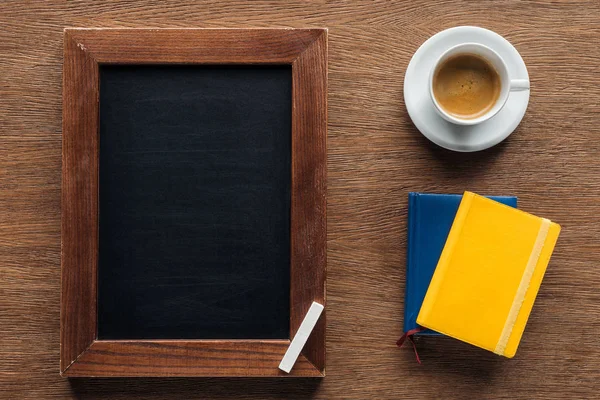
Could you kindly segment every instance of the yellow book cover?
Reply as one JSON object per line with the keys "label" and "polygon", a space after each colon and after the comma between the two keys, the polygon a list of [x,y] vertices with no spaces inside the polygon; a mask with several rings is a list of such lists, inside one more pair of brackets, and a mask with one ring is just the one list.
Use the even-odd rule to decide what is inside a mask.
{"label": "yellow book cover", "polygon": [[546,219],[537,217],[470,192],[465,192],[419,313],[417,323],[422,326],[510,358],[515,354],[560,231],[560,226]]}

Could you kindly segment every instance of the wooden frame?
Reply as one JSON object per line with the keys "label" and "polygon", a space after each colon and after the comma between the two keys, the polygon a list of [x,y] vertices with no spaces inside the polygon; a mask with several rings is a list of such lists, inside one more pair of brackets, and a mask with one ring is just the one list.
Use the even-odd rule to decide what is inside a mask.
{"label": "wooden frame", "polygon": [[[292,68],[292,105],[291,294],[290,335],[294,335],[313,301],[325,303],[326,243],[326,149],[327,113],[327,31],[323,29],[66,29],[64,36],[63,102],[62,239],[61,346],[60,372],[64,376],[288,376],[277,368],[289,344],[290,340],[97,340],[98,199],[99,97],[99,64],[290,64]],[[325,317],[323,313],[290,376],[320,377],[325,375]]]}

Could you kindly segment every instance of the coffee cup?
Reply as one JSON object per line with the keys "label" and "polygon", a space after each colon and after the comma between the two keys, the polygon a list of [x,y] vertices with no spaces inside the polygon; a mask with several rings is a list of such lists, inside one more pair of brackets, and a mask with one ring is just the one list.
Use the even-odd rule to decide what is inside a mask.
{"label": "coffee cup", "polygon": [[443,53],[436,61],[431,71],[429,79],[429,90],[431,99],[439,115],[449,122],[460,125],[472,125],[479,124],[493,117],[504,107],[511,91],[529,90],[530,84],[528,79],[513,79],[510,75],[506,64],[502,57],[489,47],[475,43],[465,43],[454,46]]}

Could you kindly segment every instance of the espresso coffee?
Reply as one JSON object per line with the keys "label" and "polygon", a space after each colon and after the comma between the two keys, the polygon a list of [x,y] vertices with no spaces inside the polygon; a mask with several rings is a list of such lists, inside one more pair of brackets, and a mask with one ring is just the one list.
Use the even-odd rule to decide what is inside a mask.
{"label": "espresso coffee", "polygon": [[472,119],[477,118],[485,114],[494,106],[500,95],[501,89],[501,79],[498,73],[490,63],[480,56],[473,54],[458,54],[449,58],[439,65],[434,73],[433,82],[433,93],[438,103],[444,111],[457,118],[466,119]]}

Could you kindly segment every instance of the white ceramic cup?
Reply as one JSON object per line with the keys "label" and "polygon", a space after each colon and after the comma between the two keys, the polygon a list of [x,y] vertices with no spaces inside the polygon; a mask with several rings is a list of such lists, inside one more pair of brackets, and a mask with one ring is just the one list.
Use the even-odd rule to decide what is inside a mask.
{"label": "white ceramic cup", "polygon": [[[505,61],[494,51],[490,48],[484,45],[475,43],[464,43],[455,46],[449,49],[442,54],[435,63],[431,71],[429,79],[429,90],[431,99],[437,111],[442,118],[452,123],[460,125],[472,125],[479,124],[491,118],[499,112],[504,106],[507,101],[511,91],[516,91],[529,90],[530,84],[529,79],[511,79]],[[488,61],[495,69],[499,75],[501,80],[501,88],[499,96],[493,107],[486,113],[476,118],[469,119],[463,118],[459,118],[450,114],[443,109],[436,99],[433,90],[433,79],[438,67],[449,58],[459,54],[473,54],[481,57]]]}

